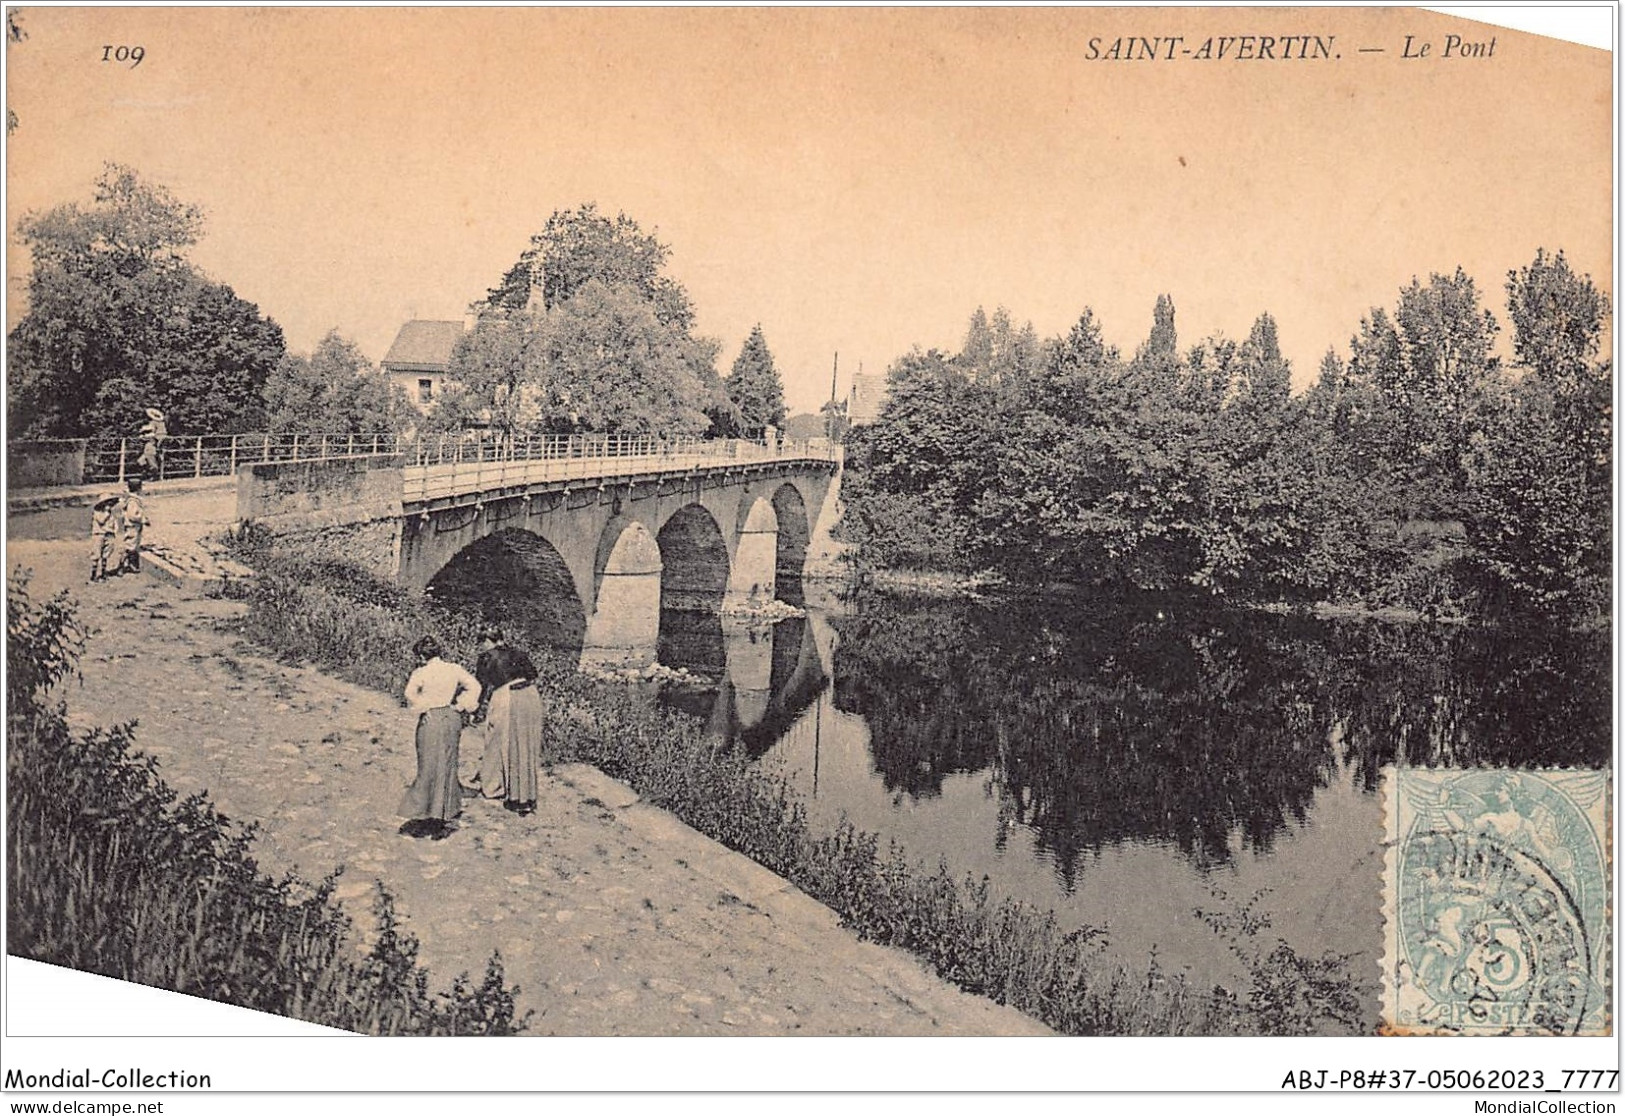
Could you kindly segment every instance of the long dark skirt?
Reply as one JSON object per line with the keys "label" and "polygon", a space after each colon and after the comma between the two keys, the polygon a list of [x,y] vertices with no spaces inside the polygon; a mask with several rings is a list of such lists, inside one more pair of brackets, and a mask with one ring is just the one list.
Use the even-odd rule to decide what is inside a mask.
{"label": "long dark skirt", "polygon": [[499,688],[492,697],[487,717],[487,742],[481,769],[482,792],[486,797],[501,798],[510,803],[528,804],[536,801],[544,715],[539,694],[534,684],[527,684],[516,690],[511,684]]}
{"label": "long dark skirt", "polygon": [[408,789],[397,812],[400,816],[411,819],[434,819],[450,821],[460,813],[462,804],[458,773],[458,750],[463,721],[459,712],[447,706],[427,711],[420,716],[415,737],[417,760],[417,777]]}

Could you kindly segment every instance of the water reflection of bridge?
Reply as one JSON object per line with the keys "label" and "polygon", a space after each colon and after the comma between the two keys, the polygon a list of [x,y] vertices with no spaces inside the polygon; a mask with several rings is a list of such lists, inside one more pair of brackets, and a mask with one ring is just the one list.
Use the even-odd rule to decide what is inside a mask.
{"label": "water reflection of bridge", "polygon": [[685,612],[662,618],[660,661],[706,679],[707,685],[673,684],[666,687],[661,698],[667,704],[704,719],[710,731],[728,742],[741,744],[752,758],[759,758],[780,739],[828,688],[831,676],[831,650],[827,626],[821,646],[818,626],[808,617],[791,617],[770,625],[711,613]]}

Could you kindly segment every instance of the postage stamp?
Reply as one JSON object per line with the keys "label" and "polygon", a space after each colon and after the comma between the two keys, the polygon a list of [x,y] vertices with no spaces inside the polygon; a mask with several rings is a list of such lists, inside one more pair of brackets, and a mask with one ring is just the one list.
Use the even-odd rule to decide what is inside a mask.
{"label": "postage stamp", "polygon": [[1382,965],[1382,1031],[1388,1034],[1543,1035],[1610,1035],[1611,919],[1610,783],[1607,771],[1434,770],[1389,768],[1385,774],[1386,849],[1383,894],[1386,945]]}

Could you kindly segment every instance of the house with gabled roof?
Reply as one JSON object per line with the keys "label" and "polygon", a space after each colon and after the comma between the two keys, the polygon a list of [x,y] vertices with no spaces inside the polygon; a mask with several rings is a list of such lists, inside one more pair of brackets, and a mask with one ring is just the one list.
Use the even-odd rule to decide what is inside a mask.
{"label": "house with gabled roof", "polygon": [[404,323],[381,363],[382,369],[391,381],[401,385],[410,400],[421,410],[427,410],[446,388],[452,355],[459,340],[465,335],[464,321],[411,320]]}

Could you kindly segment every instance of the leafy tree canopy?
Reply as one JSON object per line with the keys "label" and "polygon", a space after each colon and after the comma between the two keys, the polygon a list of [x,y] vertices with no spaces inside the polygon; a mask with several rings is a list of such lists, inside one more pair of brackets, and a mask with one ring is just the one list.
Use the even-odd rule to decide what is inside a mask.
{"label": "leafy tree canopy", "polygon": [[694,313],[686,290],[663,272],[670,250],[623,213],[609,219],[589,203],[573,211],[557,211],[480,305],[480,320],[454,353],[450,374],[464,389],[447,394],[431,415],[429,424],[449,428],[476,416],[510,433],[588,431],[651,434],[688,434],[737,428],[741,419],[716,370],[717,342],[692,334]]}
{"label": "leafy tree canopy", "polygon": [[694,314],[686,289],[663,272],[671,254],[668,248],[622,212],[612,219],[598,212],[595,203],[588,203],[573,211],[555,211],[496,288],[487,293],[492,308],[511,311],[524,308],[537,290],[546,309],[567,303],[588,282],[631,286],[653,305],[657,319],[664,325],[686,333],[693,326]]}
{"label": "leafy tree canopy", "polygon": [[7,384],[11,394],[10,433],[14,436],[80,436],[126,432],[140,425],[145,407],[164,409],[172,432],[228,432],[254,428],[264,420],[260,397],[268,375],[284,352],[282,329],[225,285],[210,282],[184,258],[201,231],[201,212],[122,166],[109,165],[96,183],[91,205],[69,203],[23,217],[17,232],[30,251],[29,311],[12,332]]}
{"label": "leafy tree canopy", "polygon": [[1561,251],[1550,257],[1541,249],[1530,266],[1509,273],[1506,288],[1514,331],[1513,348],[1518,363],[1551,384],[1573,379],[1594,370],[1607,311],[1606,302],[1588,276],[1575,276]]}
{"label": "leafy tree canopy", "polygon": [[1001,386],[1008,391],[1018,391],[1038,372],[1041,353],[1036,332],[1030,322],[1018,328],[1007,309],[1000,305],[990,319],[981,306],[976,308],[970,320],[962,350],[955,359],[956,366],[975,382]]}
{"label": "leafy tree canopy", "polygon": [[699,434],[711,424],[703,406],[713,395],[705,373],[714,378],[715,344],[707,339],[696,339],[663,323],[649,300],[634,286],[589,280],[570,300],[548,310],[537,348],[550,396],[560,410],[567,408],[579,429],[640,434]]}
{"label": "leafy tree canopy", "polygon": [[367,359],[355,343],[334,330],[325,335],[310,355],[288,354],[280,361],[266,383],[265,400],[270,430],[287,433],[374,433],[398,431],[411,414],[404,392]]}

